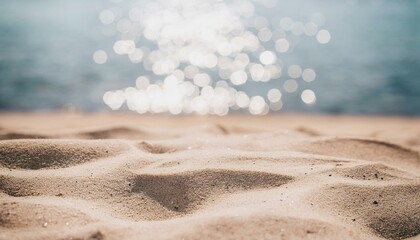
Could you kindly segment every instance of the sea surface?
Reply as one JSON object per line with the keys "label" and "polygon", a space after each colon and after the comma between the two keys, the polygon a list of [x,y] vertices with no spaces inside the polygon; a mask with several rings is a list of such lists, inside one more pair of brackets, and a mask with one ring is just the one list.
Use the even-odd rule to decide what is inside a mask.
{"label": "sea surface", "polygon": [[[299,38],[299,45],[290,52],[279,57],[285,65],[297,64],[303,67],[313,68],[316,72],[316,80],[309,83],[301,81],[296,93],[282,93],[283,108],[274,114],[289,112],[353,114],[420,115],[420,1],[412,0],[378,0],[372,1],[316,0],[308,1],[299,0],[295,1],[281,1],[274,7],[257,9],[259,14],[269,19],[276,17],[286,17],[305,22],[311,13],[322,13],[327,20],[323,27],[331,33],[331,39],[328,44],[319,44],[316,39],[304,36]],[[17,1],[0,1],[0,110],[56,110],[70,107],[88,111],[110,109],[103,103],[103,95],[107,91],[135,86],[137,76],[151,74],[142,67],[129,61],[128,57],[115,54],[112,47],[118,36],[105,36],[101,21],[98,16],[103,9],[124,5],[126,1],[112,2],[96,0],[39,0],[35,1],[21,0]],[[281,79],[274,79],[264,84],[254,82],[237,87],[250,95],[264,95],[271,88],[281,88],[285,77]],[[312,89],[316,94],[316,104],[309,105],[302,102],[300,93],[302,89]],[[108,52],[108,61],[103,64],[97,64],[93,61],[92,54],[99,49]]]}

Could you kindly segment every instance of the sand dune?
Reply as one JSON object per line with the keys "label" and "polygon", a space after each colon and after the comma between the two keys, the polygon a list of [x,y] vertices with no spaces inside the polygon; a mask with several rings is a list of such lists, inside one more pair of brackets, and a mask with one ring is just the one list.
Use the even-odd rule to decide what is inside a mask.
{"label": "sand dune", "polygon": [[[197,208],[204,202],[224,194],[261,188],[268,188],[279,187],[292,179],[285,176],[259,172],[221,170],[209,170],[208,169],[190,172],[184,172],[180,174],[162,175],[141,175],[136,178],[134,184],[132,191],[146,196],[154,200],[160,205],[168,210],[183,213],[193,212]],[[155,216],[159,218],[163,218],[166,216]]]}
{"label": "sand dune", "polygon": [[[301,144],[296,148],[303,152],[305,152],[331,156],[366,160],[383,162],[396,165],[396,166],[420,168],[420,153],[392,143],[381,141],[366,139],[342,138],[333,138],[331,139],[311,141],[309,144]],[[403,160],[404,164],[400,164]]]}
{"label": "sand dune", "polygon": [[344,239],[360,239],[360,236],[348,229],[324,222],[311,219],[300,219],[289,217],[282,218],[274,216],[250,216],[252,217],[234,218],[230,218],[226,217],[217,219],[217,221],[195,228],[195,229],[179,235],[175,238],[184,239],[204,239],[208,238],[213,239],[236,239],[240,238],[257,239],[323,239],[327,238]]}
{"label": "sand dune", "polygon": [[420,238],[420,166],[419,141],[414,141],[420,132],[420,119],[383,118],[349,118],[327,117],[274,117],[262,118],[240,117],[212,118],[186,118],[142,117],[129,115],[37,114],[3,114],[0,120],[0,208],[0,239],[399,239]]}
{"label": "sand dune", "polygon": [[420,190],[420,185],[418,181],[410,184],[403,184],[372,186],[365,186],[350,184],[338,184],[324,188],[322,194],[318,193],[321,205],[325,204],[324,209],[331,206],[337,214],[341,213],[346,218],[350,219],[355,222],[357,221],[374,231],[378,235],[388,239],[401,239],[415,236],[420,234],[420,202],[419,198]]}
{"label": "sand dune", "polygon": [[127,147],[117,141],[115,142],[96,140],[98,141],[62,140],[13,140],[9,141],[0,141],[0,166],[4,167],[13,168],[32,169],[51,168],[66,167],[101,158],[113,156],[127,149]]}
{"label": "sand dune", "polygon": [[59,228],[69,226],[82,226],[94,221],[89,216],[73,209],[67,208],[57,207],[49,205],[36,204],[32,203],[9,201],[1,201],[2,207],[0,211],[0,222],[2,223],[2,227],[16,231],[23,229],[37,229],[41,226],[45,228],[50,227]]}

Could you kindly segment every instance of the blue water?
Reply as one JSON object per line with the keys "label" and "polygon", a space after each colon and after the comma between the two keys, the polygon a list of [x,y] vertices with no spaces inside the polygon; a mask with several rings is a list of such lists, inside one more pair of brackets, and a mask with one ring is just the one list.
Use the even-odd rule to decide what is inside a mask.
{"label": "blue water", "polygon": [[[313,39],[302,37],[298,48],[282,57],[285,64],[298,64],[316,69],[318,78],[313,82],[300,84],[299,88],[311,88],[317,93],[317,101],[315,105],[305,105],[300,99],[300,94],[283,94],[284,107],[281,112],[306,112],[329,113],[420,115],[420,1],[411,0],[359,1],[351,5],[342,0],[321,0],[307,1],[284,1],[275,9],[261,10],[267,18],[275,15],[286,16],[305,21],[309,13],[320,12],[326,16],[327,20],[325,27],[331,32],[332,38],[330,43],[326,45],[317,44]],[[113,4],[99,0],[76,0],[72,1],[56,0],[21,1],[0,1],[0,110],[53,110],[72,106],[84,110],[98,110],[109,109],[102,101],[103,92],[134,86],[136,77],[144,73],[144,69],[130,62],[126,56],[120,56],[113,53],[112,46],[115,38],[104,36],[101,32],[101,24],[98,17],[99,12]],[[251,95],[263,94],[280,83],[274,80],[267,84],[248,84],[241,87]],[[92,53],[98,49],[105,49],[109,55],[108,62],[102,65],[95,64],[92,59]]]}

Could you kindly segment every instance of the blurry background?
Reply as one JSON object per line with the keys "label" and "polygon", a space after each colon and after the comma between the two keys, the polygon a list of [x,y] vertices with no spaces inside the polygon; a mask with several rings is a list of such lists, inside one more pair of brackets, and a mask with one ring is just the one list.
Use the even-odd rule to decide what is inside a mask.
{"label": "blurry background", "polygon": [[[255,24],[255,17],[264,17],[270,26],[288,19],[304,24],[309,23],[314,16],[318,16],[318,21],[327,20],[318,29],[325,29],[331,34],[331,39],[320,36],[307,36],[296,28],[294,34],[285,30],[279,35],[286,33],[283,37],[296,45],[280,55],[273,44],[265,44],[263,49],[275,52],[283,68],[281,76],[273,78],[266,82],[254,82],[248,75],[248,83],[234,87],[250,96],[262,95],[268,104],[267,92],[271,89],[280,89],[282,103],[281,110],[272,112],[308,112],[331,113],[420,115],[420,1],[410,0],[397,1],[393,0],[372,1],[318,0],[308,1],[300,0],[267,2],[267,6],[254,4],[254,17],[247,19]],[[117,28],[119,19],[125,19],[133,1],[71,0],[21,0],[17,1],[0,1],[0,110],[54,110],[69,107],[85,110],[106,110],[110,109],[104,102],[104,92],[135,87],[138,76],[147,76],[152,83],[163,78],[155,75],[140,63],[134,63],[126,56],[115,53],[115,42],[127,36],[119,33]],[[317,78],[311,82],[296,76],[297,90],[285,91],[285,82],[289,79],[288,68],[293,65],[314,69]],[[306,88],[316,93],[316,101],[310,104],[304,103],[302,92]],[[138,40],[136,46],[153,51],[153,42]],[[258,27],[248,29],[258,37]],[[217,73],[209,73],[215,82]],[[148,1],[137,3],[139,8]],[[113,11],[110,21],[109,11]],[[326,44],[319,43],[325,40]]]}

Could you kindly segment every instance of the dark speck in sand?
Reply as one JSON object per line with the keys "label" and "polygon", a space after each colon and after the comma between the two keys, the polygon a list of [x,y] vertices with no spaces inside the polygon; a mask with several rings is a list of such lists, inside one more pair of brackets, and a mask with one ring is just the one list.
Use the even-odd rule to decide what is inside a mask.
{"label": "dark speck in sand", "polygon": [[94,234],[90,235],[89,240],[101,240],[105,238],[105,236],[99,231],[95,232]]}

